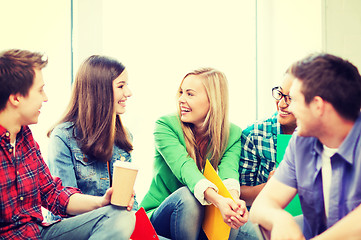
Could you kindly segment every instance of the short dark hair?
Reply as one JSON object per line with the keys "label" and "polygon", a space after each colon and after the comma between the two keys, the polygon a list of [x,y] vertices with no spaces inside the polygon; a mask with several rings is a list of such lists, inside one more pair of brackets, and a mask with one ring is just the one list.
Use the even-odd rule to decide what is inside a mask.
{"label": "short dark hair", "polygon": [[47,64],[48,60],[43,58],[43,54],[27,51],[28,50],[11,49],[0,53],[0,112],[5,108],[10,95],[19,93],[24,96],[27,96],[29,90],[33,83],[35,74],[34,68],[43,69]]}
{"label": "short dark hair", "polygon": [[309,55],[303,59],[296,62],[290,67],[290,73],[303,83],[301,91],[304,95],[306,104],[308,104],[313,100],[315,96],[319,96],[326,101],[330,102],[339,114],[346,119],[352,120],[356,120],[360,113],[361,103],[361,77],[356,67],[348,61],[333,55],[325,53],[318,53]]}

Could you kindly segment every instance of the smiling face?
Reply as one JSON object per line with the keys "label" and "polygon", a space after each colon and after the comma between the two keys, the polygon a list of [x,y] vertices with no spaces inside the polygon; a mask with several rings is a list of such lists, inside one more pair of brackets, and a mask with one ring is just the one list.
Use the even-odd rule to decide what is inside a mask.
{"label": "smiling face", "polygon": [[128,86],[128,74],[126,69],[124,69],[124,71],[114,80],[113,81],[113,85],[114,105],[115,113],[118,114],[122,114],[126,111],[125,106],[126,108],[126,102],[128,97],[132,96],[132,94]]}
{"label": "smiling face", "polygon": [[302,82],[296,78],[291,88],[290,95],[291,93],[292,101],[290,107],[290,112],[291,110],[297,120],[297,131],[298,135],[306,137],[313,136],[317,137],[319,132],[321,131],[321,124],[314,110],[314,103],[306,104],[304,95],[301,91],[302,87]]}
{"label": "smiling face", "polygon": [[181,121],[194,124],[196,128],[201,128],[209,111],[210,105],[207,93],[204,85],[202,81],[202,77],[198,75],[188,75],[183,81],[180,87],[179,92],[179,101],[178,99],[179,104]]}
{"label": "smiling face", "polygon": [[41,69],[34,68],[35,75],[34,76],[34,80],[32,85],[29,90],[28,94],[25,96],[18,96],[19,106],[18,104],[21,122],[20,125],[26,125],[35,124],[38,122],[38,118],[40,114],[40,110],[42,106],[42,103],[48,101],[48,99],[44,91],[44,83]]}
{"label": "smiling face", "polygon": [[[280,124],[282,129],[285,134],[289,134],[293,133],[293,132],[296,127],[296,119],[294,115],[290,112],[289,108],[290,107],[286,104],[284,96],[281,100],[276,100],[277,112],[278,112],[277,119]],[[291,74],[285,74],[285,76],[281,86],[281,90],[283,94],[288,95],[289,95],[290,89],[292,85],[294,78]]]}

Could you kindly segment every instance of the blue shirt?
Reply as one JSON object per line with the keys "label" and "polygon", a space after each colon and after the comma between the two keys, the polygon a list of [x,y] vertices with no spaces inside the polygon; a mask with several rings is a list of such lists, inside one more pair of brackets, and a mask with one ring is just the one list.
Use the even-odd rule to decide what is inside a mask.
{"label": "blue shirt", "polygon": [[[74,124],[69,122],[62,123],[55,127],[51,134],[50,138],[48,156],[48,163],[50,171],[52,175],[60,177],[63,183],[63,186],[70,186],[79,188],[84,194],[99,196],[103,196],[110,185],[107,163],[98,161],[82,153],[82,152],[74,136]],[[122,149],[114,145],[112,158],[110,162],[110,170],[113,174],[113,162],[123,157],[129,162],[131,161],[131,155]],[[134,201],[133,209],[138,209],[138,204],[136,200]]]}
{"label": "blue shirt", "polygon": [[240,183],[241,185],[254,186],[267,182],[269,173],[276,168],[277,137],[277,135],[282,133],[280,125],[277,120],[277,112],[271,118],[261,121],[256,122],[242,131],[241,141],[242,143],[242,148],[239,165]]}
{"label": "blue shirt", "polygon": [[361,201],[361,114],[356,121],[353,127],[335,154],[331,157],[332,173],[329,207],[329,216],[327,220],[324,209],[323,189],[322,182],[322,170],[321,172],[323,144],[317,138],[311,137],[299,137],[296,132],[290,141],[283,160],[274,175],[276,179],[289,186],[297,189],[300,198],[304,219],[304,234],[307,239],[317,235],[321,233],[341,219],[354,209],[360,205]]}

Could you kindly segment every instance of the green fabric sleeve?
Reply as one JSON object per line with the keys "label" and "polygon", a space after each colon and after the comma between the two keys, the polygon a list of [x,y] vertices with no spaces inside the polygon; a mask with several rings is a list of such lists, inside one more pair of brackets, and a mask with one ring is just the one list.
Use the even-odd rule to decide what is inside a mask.
{"label": "green fabric sleeve", "polygon": [[242,146],[241,143],[241,133],[242,133],[241,129],[237,126],[233,124],[231,124],[229,138],[227,147],[218,167],[218,173],[219,177],[223,180],[230,178],[234,179],[238,181],[239,181],[239,163]]}
{"label": "green fabric sleeve", "polygon": [[194,188],[198,181],[204,178],[203,174],[199,171],[195,162],[192,158],[188,156],[185,145],[185,142],[178,118],[175,116],[171,118],[167,117],[160,118],[157,122],[154,133],[156,150],[160,153],[162,157],[174,175],[178,180],[180,182],[188,187],[193,194],[194,192]]}

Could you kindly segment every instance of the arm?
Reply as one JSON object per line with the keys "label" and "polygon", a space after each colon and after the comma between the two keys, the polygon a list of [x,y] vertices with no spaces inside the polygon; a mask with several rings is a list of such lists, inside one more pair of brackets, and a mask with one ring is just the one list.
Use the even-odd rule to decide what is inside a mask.
{"label": "arm", "polygon": [[251,206],[254,200],[263,188],[265,183],[254,186],[257,182],[257,176],[259,173],[259,160],[257,156],[257,150],[255,145],[253,141],[253,136],[250,131],[250,129],[253,129],[253,125],[246,129],[242,133],[241,139],[242,147],[240,155],[239,167],[240,177],[241,191],[242,199],[246,200],[247,206]]}
{"label": "arm", "polygon": [[206,199],[214,205],[220,210],[222,216],[225,223],[230,227],[237,229],[246,223],[248,219],[248,212],[246,208],[245,201],[239,200],[237,192],[231,191],[230,192],[235,201],[229,198],[226,198],[220,195],[212,188],[208,188],[204,194]]}
{"label": "arm", "polygon": [[[245,202],[239,198],[240,194],[239,179],[239,158],[241,150],[241,129],[233,124],[231,126],[229,139],[228,140],[228,145],[223,155],[218,168],[218,174],[227,188],[231,195],[233,199],[221,197],[218,193],[215,197],[215,199],[208,200],[213,203],[220,210],[224,220],[228,225],[234,228],[238,228],[248,221],[248,213]],[[212,195],[208,195],[205,197],[212,197]]]}
{"label": "arm", "polygon": [[[66,210],[67,214],[72,215],[76,215],[91,211],[101,207],[103,207],[110,204],[111,196],[113,192],[113,188],[109,188],[106,192],[102,197],[98,196],[94,196],[77,193],[70,196],[68,204]],[[133,192],[132,198],[131,199],[127,207],[127,211],[131,211],[133,206],[135,193]]]}
{"label": "arm", "polygon": [[160,153],[162,157],[174,176],[177,178],[180,183],[189,188],[192,193],[194,193],[194,189],[196,184],[202,179],[207,180],[199,170],[195,162],[188,154],[186,150],[185,143],[182,130],[178,119],[174,117],[175,118],[170,118],[167,116],[156,121],[155,132],[154,130],[155,144],[156,150]]}
{"label": "arm", "polygon": [[330,228],[321,234],[312,239],[317,240],[321,240],[325,239],[329,240],[344,239],[360,239],[361,233],[361,225],[356,223],[359,223],[361,219],[361,205],[360,205]]}
{"label": "arm", "polygon": [[297,190],[293,188],[286,185],[274,178],[271,178],[267,184],[263,189],[255,200],[251,209],[250,214],[250,218],[253,223],[257,223],[266,229],[271,231],[271,235],[272,239],[280,239],[283,237],[287,237],[287,239],[304,239],[303,235],[298,225],[294,220],[291,214],[285,211],[284,209],[296,194]]}
{"label": "arm", "polygon": [[267,183],[263,183],[255,186],[247,186],[245,185],[240,187],[242,196],[241,194],[242,199],[246,202],[247,206],[251,206],[253,203],[253,202],[265,185]]}
{"label": "arm", "polygon": [[[84,213],[107,205],[110,204],[111,195],[113,190],[110,187],[106,192],[104,196],[101,197],[82,194],[77,193],[70,196],[68,204],[66,210],[67,214],[72,215],[76,215]],[[128,210],[129,212],[129,207]]]}
{"label": "arm", "polygon": [[[242,195],[242,199],[247,202],[247,206],[251,206],[253,202],[258,195],[264,187],[266,184],[267,183],[263,183],[255,186],[247,186],[245,185],[240,187]],[[267,182],[273,175],[275,170],[274,170],[270,172]]]}

